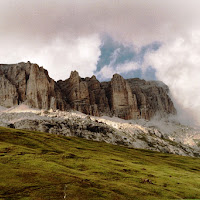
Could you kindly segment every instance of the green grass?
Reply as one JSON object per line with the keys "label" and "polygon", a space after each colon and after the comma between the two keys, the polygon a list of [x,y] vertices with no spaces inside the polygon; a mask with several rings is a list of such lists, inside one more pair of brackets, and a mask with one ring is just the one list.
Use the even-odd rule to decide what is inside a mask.
{"label": "green grass", "polygon": [[[99,200],[103,199],[122,200],[131,200],[176,199],[200,199],[200,159],[160,153],[146,150],[131,149],[99,142],[94,142],[79,138],[58,136],[45,133],[25,131],[5,128],[0,128],[0,200],[60,200],[64,199],[64,189],[66,185],[66,199],[71,200]],[[151,180],[145,182],[145,178]]]}

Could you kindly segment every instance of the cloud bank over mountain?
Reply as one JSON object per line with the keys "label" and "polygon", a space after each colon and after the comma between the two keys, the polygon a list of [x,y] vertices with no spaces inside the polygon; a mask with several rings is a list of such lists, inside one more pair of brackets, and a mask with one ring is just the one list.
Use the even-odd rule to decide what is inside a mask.
{"label": "cloud bank over mountain", "polygon": [[[134,0],[121,1],[93,0],[85,0],[87,1],[76,0],[72,1],[68,0],[45,0],[41,1],[37,0],[31,0],[27,1],[23,0],[1,0],[0,5],[0,63],[13,63],[30,60],[46,67],[51,75],[55,80],[68,78],[71,70],[78,70],[81,76],[90,76],[94,73],[103,79],[109,78],[112,73],[120,73],[128,77],[131,73],[135,76],[139,76],[147,79],[156,78],[168,84],[181,116],[186,116],[183,121],[200,123],[200,97],[199,93],[200,89],[200,44],[200,23],[199,0],[172,0],[166,1],[154,0],[150,1],[142,0],[138,1]],[[104,35],[109,35],[112,39],[131,51],[126,52],[119,46],[113,49],[106,48],[108,52],[103,52],[102,48],[105,44]],[[151,44],[160,44],[156,50]],[[107,58],[101,55],[108,55],[109,53],[113,54]],[[107,62],[103,62],[104,59],[111,59]],[[145,52],[141,52],[150,45]],[[128,56],[133,53],[132,59]]]}
{"label": "cloud bank over mountain", "polygon": [[200,34],[195,33],[190,37],[186,39],[181,37],[170,43],[166,44],[157,51],[147,55],[145,61],[147,65],[151,64],[156,70],[156,77],[164,82],[170,87],[173,98],[175,100],[176,106],[179,112],[179,116],[180,120],[185,122],[189,124],[194,123],[198,125],[200,124],[200,93],[199,95],[200,87]]}

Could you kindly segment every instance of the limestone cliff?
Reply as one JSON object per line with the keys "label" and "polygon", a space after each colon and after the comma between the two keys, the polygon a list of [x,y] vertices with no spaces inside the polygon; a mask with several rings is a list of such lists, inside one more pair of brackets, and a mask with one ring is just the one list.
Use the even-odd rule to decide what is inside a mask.
{"label": "limestone cliff", "polygon": [[0,65],[0,106],[11,107],[23,103],[35,108],[44,109],[59,109],[63,110],[65,107],[65,103],[62,98],[61,92],[57,88],[55,81],[49,77],[48,72],[44,68],[32,63],[28,62],[29,63],[21,63],[10,65]]}
{"label": "limestone cliff", "polygon": [[108,101],[107,97],[106,97],[104,89],[101,88],[100,82],[96,79],[95,75],[90,78],[85,78],[85,79],[80,77],[77,71],[73,71],[75,72],[71,72],[70,78],[64,81],[58,81],[58,83],[57,83],[65,97],[66,102],[69,104],[72,109],[77,110],[86,114],[94,115],[95,116],[99,116],[101,113],[110,112]]}
{"label": "limestone cliff", "polygon": [[35,64],[29,63],[21,63],[9,65],[0,65],[0,106],[11,107],[23,103],[35,108],[44,109],[76,110],[86,114],[98,116],[103,115],[116,116],[125,119],[138,119],[140,118],[149,119],[158,114],[162,116],[169,114],[175,114],[176,111],[172,102],[168,94],[169,91],[166,85],[157,81],[148,81],[137,79],[130,79],[126,80],[121,76],[117,74],[114,75],[110,82],[104,82],[100,83],[95,76],[85,78],[81,78],[76,71],[72,72],[69,78],[64,81],[60,81],[56,82],[49,77],[47,70]]}
{"label": "limestone cliff", "polygon": [[171,99],[168,94],[169,94],[169,89],[164,83],[157,81],[149,81],[141,80],[137,78],[133,79],[128,79],[127,81],[131,88],[132,92],[136,97],[137,101],[137,106],[140,112],[140,118],[149,119],[156,115],[157,114],[161,116],[161,117],[168,114],[176,114],[176,110]]}
{"label": "limestone cliff", "polygon": [[112,79],[111,80],[111,102],[113,113],[117,116],[124,119],[129,119],[138,118],[139,116],[139,112],[137,104],[137,100],[135,94],[133,94],[129,85],[128,82],[119,75],[118,74],[114,74]]}

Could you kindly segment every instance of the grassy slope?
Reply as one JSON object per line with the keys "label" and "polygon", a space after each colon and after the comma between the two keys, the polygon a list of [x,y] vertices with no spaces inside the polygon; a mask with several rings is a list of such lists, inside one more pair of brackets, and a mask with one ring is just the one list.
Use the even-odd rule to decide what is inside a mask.
{"label": "grassy slope", "polygon": [[[4,128],[0,128],[0,199],[8,199],[39,200],[46,199],[59,200],[63,199],[64,188],[66,184],[66,199],[72,200],[79,199],[84,200],[111,199],[115,200],[122,199],[126,200],[147,199],[179,199],[183,198],[194,199],[200,199],[200,159],[159,153],[150,151],[133,149],[97,142],[89,141],[79,138],[70,138],[43,133],[24,131]],[[150,179],[153,184],[147,182],[143,182],[144,179]]]}

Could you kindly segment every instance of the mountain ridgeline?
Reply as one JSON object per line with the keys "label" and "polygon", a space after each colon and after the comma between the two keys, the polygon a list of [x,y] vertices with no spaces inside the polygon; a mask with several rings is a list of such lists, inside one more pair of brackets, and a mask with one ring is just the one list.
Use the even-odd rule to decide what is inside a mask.
{"label": "mountain ridgeline", "polygon": [[169,114],[176,114],[176,110],[168,94],[170,89],[163,83],[158,81],[149,81],[141,80],[137,78],[125,80],[121,75],[114,74],[110,82],[99,82],[95,76],[84,78],[80,77],[77,71],[73,71],[68,79],[64,81],[60,80],[56,82],[48,76],[48,71],[43,68],[29,62],[25,63],[22,63],[15,64],[0,64],[0,106],[11,107],[23,103],[34,108],[45,109],[76,110],[90,115],[99,116],[103,115],[116,116],[125,119],[141,119],[139,118],[150,119],[156,115],[165,116]]}

